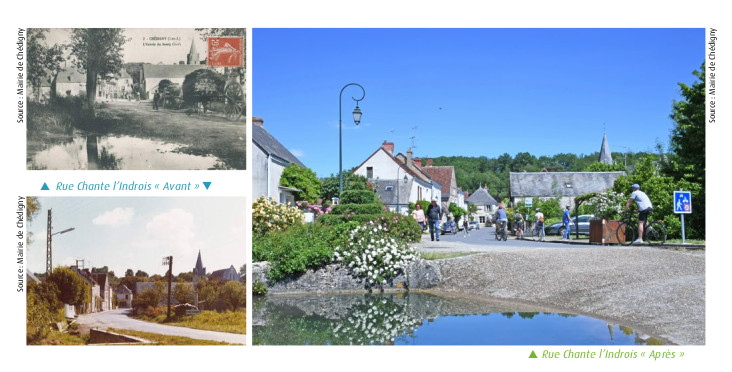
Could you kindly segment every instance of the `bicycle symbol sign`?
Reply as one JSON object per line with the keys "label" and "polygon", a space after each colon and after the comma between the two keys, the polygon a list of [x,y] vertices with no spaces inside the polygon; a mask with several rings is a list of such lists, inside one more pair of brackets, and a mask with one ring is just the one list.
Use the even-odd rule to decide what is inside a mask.
{"label": "bicycle symbol sign", "polygon": [[689,214],[692,212],[691,203],[691,191],[674,191],[674,213],[681,214]]}

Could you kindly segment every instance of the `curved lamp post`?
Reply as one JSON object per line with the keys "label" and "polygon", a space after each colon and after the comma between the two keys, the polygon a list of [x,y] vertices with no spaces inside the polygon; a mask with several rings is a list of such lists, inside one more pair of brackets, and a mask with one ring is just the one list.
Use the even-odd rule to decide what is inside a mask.
{"label": "curved lamp post", "polygon": [[355,124],[358,125],[360,122],[362,113],[357,103],[365,98],[365,89],[360,85],[356,83],[348,83],[341,89],[339,97],[339,196],[343,191],[342,163],[342,94],[345,89],[349,86],[353,85],[357,86],[361,89],[363,94],[359,99],[352,97],[353,100],[356,101],[356,107],[353,112],[353,116]]}

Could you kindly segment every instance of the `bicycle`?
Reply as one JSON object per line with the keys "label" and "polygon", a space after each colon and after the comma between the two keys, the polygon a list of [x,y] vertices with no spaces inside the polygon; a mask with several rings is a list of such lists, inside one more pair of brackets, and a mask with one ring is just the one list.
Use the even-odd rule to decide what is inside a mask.
{"label": "bicycle", "polygon": [[[629,212],[624,213],[616,232],[617,238],[620,244],[627,246],[632,244],[638,236],[638,225],[637,218],[634,218],[635,213]],[[667,236],[667,232],[665,227],[661,221],[646,221],[644,225],[644,232],[642,240],[652,246],[661,245],[665,243]]]}
{"label": "bicycle", "polygon": [[499,241],[504,240],[502,241],[507,241],[507,231],[506,227],[507,223],[504,221],[500,221],[496,223],[495,235],[495,239]]}
{"label": "bicycle", "polygon": [[516,221],[514,224],[514,230],[516,235],[516,239],[519,240],[523,238],[524,236],[524,230],[523,221]]}
{"label": "bicycle", "polygon": [[534,236],[534,240],[543,241],[544,241],[545,234],[544,227],[544,223],[540,222],[535,223],[535,224],[533,236]]}

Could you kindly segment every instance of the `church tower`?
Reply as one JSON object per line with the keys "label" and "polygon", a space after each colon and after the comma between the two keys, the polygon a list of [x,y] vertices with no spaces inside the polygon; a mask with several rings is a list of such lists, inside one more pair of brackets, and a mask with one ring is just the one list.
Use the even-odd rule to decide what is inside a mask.
{"label": "church tower", "polygon": [[199,251],[197,259],[196,264],[192,271],[193,277],[193,282],[195,283],[202,279],[206,277],[206,271],[205,267],[202,266],[202,262],[200,250]]}
{"label": "church tower", "polygon": [[609,147],[605,133],[603,133],[603,139],[601,147],[598,161],[602,163],[609,164],[613,164],[612,156]]}
{"label": "church tower", "polygon": [[195,65],[200,64],[200,60],[199,55],[195,46],[195,40],[196,39],[192,38],[190,50],[187,56],[187,64],[190,65]]}

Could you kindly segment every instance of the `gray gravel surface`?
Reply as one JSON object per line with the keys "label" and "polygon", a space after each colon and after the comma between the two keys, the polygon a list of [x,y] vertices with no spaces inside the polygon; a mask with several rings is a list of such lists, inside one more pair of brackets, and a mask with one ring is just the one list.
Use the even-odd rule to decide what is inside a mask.
{"label": "gray gravel surface", "polygon": [[681,251],[644,247],[560,246],[553,244],[524,247],[490,246],[484,245],[480,247],[456,244],[426,242],[416,245],[420,251],[479,251],[480,253],[464,257],[435,261],[440,267],[442,279],[436,290],[447,292],[541,304],[571,312],[598,317],[624,325],[676,344],[691,345],[705,344],[705,251]]}

